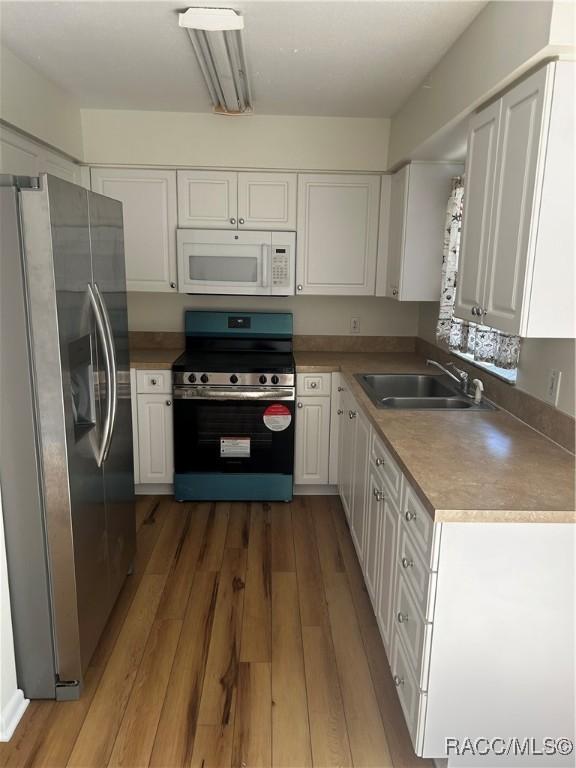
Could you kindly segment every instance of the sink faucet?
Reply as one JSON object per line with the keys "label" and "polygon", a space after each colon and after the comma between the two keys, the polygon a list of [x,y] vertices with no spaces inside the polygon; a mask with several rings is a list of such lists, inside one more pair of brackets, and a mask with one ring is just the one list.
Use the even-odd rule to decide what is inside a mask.
{"label": "sink faucet", "polygon": [[454,373],[436,361],[429,359],[425,361],[427,365],[434,366],[448,376],[459,385],[463,394],[468,396],[468,384],[469,376],[467,372],[461,369],[457,368],[455,364],[451,362],[446,364],[453,369]]}

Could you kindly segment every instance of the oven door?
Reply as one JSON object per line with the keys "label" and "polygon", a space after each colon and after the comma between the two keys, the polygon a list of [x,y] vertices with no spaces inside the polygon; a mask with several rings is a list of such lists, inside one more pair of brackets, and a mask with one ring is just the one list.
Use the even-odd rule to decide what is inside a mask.
{"label": "oven door", "polygon": [[248,474],[256,475],[275,474],[292,476],[294,461],[294,414],[295,404],[294,387],[265,388],[252,387],[241,390],[213,387],[176,387],[174,389],[174,446],[175,472],[177,476],[191,473]]}
{"label": "oven door", "polygon": [[270,270],[271,264],[270,260],[272,237],[270,232],[255,232],[178,229],[177,234],[178,262],[178,287],[180,292],[202,294],[225,294],[270,295],[272,291]]}

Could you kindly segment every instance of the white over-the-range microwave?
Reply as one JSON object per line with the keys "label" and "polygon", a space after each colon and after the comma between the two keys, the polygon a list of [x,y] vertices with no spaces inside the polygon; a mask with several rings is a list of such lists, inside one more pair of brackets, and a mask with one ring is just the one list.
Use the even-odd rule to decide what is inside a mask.
{"label": "white over-the-range microwave", "polygon": [[178,288],[180,292],[195,294],[272,295],[280,296],[295,295],[295,264],[296,234],[292,232],[266,231],[237,231],[177,229],[178,270]]}

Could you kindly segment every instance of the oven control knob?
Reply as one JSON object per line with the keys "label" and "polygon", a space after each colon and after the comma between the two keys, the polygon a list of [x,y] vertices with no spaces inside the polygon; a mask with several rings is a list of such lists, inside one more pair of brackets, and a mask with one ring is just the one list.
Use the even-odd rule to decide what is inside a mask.
{"label": "oven control knob", "polygon": [[189,383],[193,383],[192,384],[196,382],[196,375],[192,373],[192,374],[189,375],[188,378]]}
{"label": "oven control knob", "polygon": [[277,375],[273,375],[271,378],[271,380],[272,384],[277,385],[279,382],[279,378]]}
{"label": "oven control knob", "polygon": [[238,376],[234,374],[230,376],[230,381],[232,384],[236,384],[238,381]]}
{"label": "oven control knob", "polygon": [[261,375],[259,378],[260,385],[261,384],[266,384],[267,382],[267,378],[265,375]]}
{"label": "oven control knob", "polygon": [[205,374],[202,374],[200,378],[202,383],[206,383],[209,381],[209,377]]}

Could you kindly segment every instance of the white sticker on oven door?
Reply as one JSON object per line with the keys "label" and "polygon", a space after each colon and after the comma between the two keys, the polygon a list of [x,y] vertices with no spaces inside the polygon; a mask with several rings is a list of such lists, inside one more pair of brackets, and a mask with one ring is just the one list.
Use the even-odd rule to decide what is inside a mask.
{"label": "white sticker on oven door", "polygon": [[227,438],[220,438],[220,457],[230,458],[233,457],[250,457],[250,438]]}
{"label": "white sticker on oven door", "polygon": [[263,420],[266,427],[272,431],[283,431],[288,428],[292,420],[292,417],[289,409],[284,404],[274,404],[267,407],[263,415]]}

